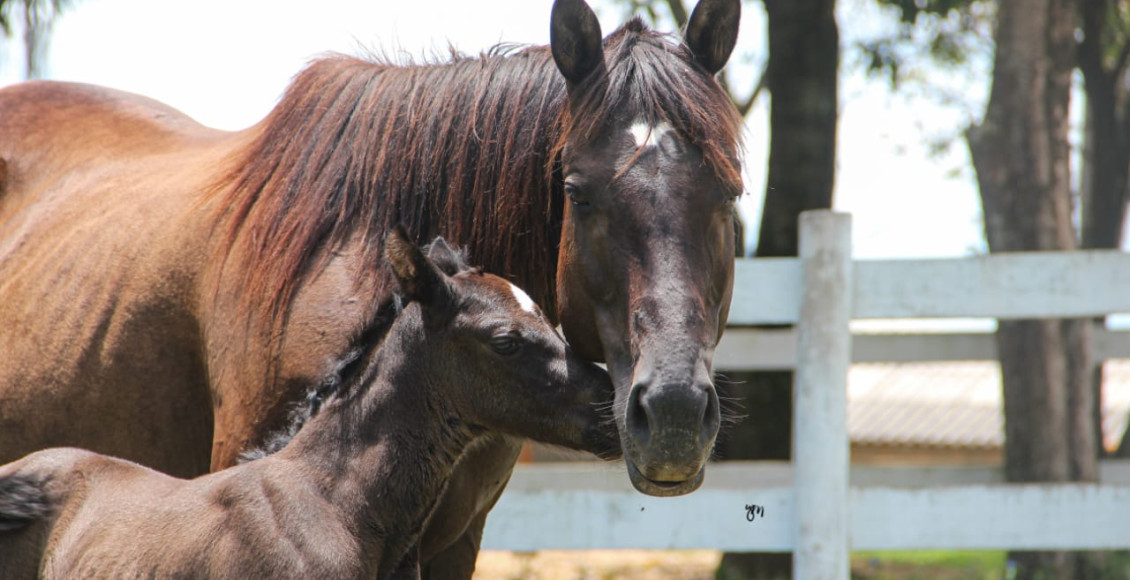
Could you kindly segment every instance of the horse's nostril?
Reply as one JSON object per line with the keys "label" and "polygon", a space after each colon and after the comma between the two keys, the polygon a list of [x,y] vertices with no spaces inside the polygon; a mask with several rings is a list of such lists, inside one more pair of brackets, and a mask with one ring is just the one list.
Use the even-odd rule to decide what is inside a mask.
{"label": "horse's nostril", "polygon": [[703,409],[703,413],[700,419],[701,430],[700,437],[703,442],[711,441],[717,434],[721,422],[720,403],[716,393],[711,385],[705,389],[707,401]]}
{"label": "horse's nostril", "polygon": [[642,396],[646,387],[642,385],[634,385],[630,390],[626,416],[626,421],[629,432],[637,447],[644,450],[648,445],[651,434],[650,423],[647,411],[642,402]]}

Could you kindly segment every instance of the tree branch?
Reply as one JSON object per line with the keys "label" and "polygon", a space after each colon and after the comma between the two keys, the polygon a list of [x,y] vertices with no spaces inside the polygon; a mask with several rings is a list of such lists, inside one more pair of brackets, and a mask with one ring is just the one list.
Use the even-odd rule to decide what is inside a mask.
{"label": "tree branch", "polygon": [[1101,34],[1103,23],[1102,13],[1106,10],[1106,0],[1084,0],[1081,5],[1083,38],[1078,44],[1078,64],[1085,77],[1090,78],[1105,85],[1110,72],[1103,67],[1102,56]]}
{"label": "tree branch", "polygon": [[767,89],[768,77],[768,63],[767,61],[758,78],[758,81],[749,97],[743,100],[738,100],[732,90],[728,78],[728,74],[726,71],[719,79],[719,83],[729,96],[742,117],[746,117],[749,112],[752,108],[761,94]]}
{"label": "tree branch", "polygon": [[1115,67],[1112,72],[1115,77],[1118,78],[1125,73],[1128,62],[1130,62],[1130,42],[1127,42],[1122,46],[1116,61]]}
{"label": "tree branch", "polygon": [[667,0],[667,4],[670,10],[679,30],[685,30],[686,25],[689,18],[688,12],[682,0]]}

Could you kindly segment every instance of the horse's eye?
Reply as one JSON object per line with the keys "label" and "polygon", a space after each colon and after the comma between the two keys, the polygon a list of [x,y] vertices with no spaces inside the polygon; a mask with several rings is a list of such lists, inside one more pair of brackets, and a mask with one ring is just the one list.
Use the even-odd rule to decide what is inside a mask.
{"label": "horse's eye", "polygon": [[586,198],[580,188],[575,184],[566,182],[564,185],[564,190],[570,201],[573,205],[582,207],[590,205],[590,201]]}
{"label": "horse's eye", "polygon": [[498,354],[504,356],[511,356],[517,353],[520,349],[520,342],[518,338],[510,335],[499,335],[491,338],[490,343],[491,348]]}

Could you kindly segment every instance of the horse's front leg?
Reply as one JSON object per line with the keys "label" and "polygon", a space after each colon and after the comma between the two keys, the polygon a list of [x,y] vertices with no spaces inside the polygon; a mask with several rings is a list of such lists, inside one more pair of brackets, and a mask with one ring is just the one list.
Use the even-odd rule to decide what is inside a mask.
{"label": "horse's front leg", "polygon": [[499,435],[485,438],[466,451],[457,464],[445,492],[427,524],[420,542],[420,557],[421,577],[426,580],[469,580],[473,572],[487,515],[504,490],[522,447],[523,440]]}

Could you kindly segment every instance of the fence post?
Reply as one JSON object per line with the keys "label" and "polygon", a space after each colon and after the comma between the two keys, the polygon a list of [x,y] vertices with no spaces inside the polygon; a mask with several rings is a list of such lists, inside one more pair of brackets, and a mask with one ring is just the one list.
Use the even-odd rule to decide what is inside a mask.
{"label": "fence post", "polygon": [[803,294],[797,332],[798,347],[794,391],[794,428],[793,458],[795,471],[794,496],[796,514],[794,576],[797,580],[848,580],[850,572],[848,537],[848,500],[849,444],[846,423],[846,385],[851,353],[850,321],[853,296],[851,249],[851,220],[849,214],[821,210],[802,213],[799,226],[799,251],[802,270]]}

